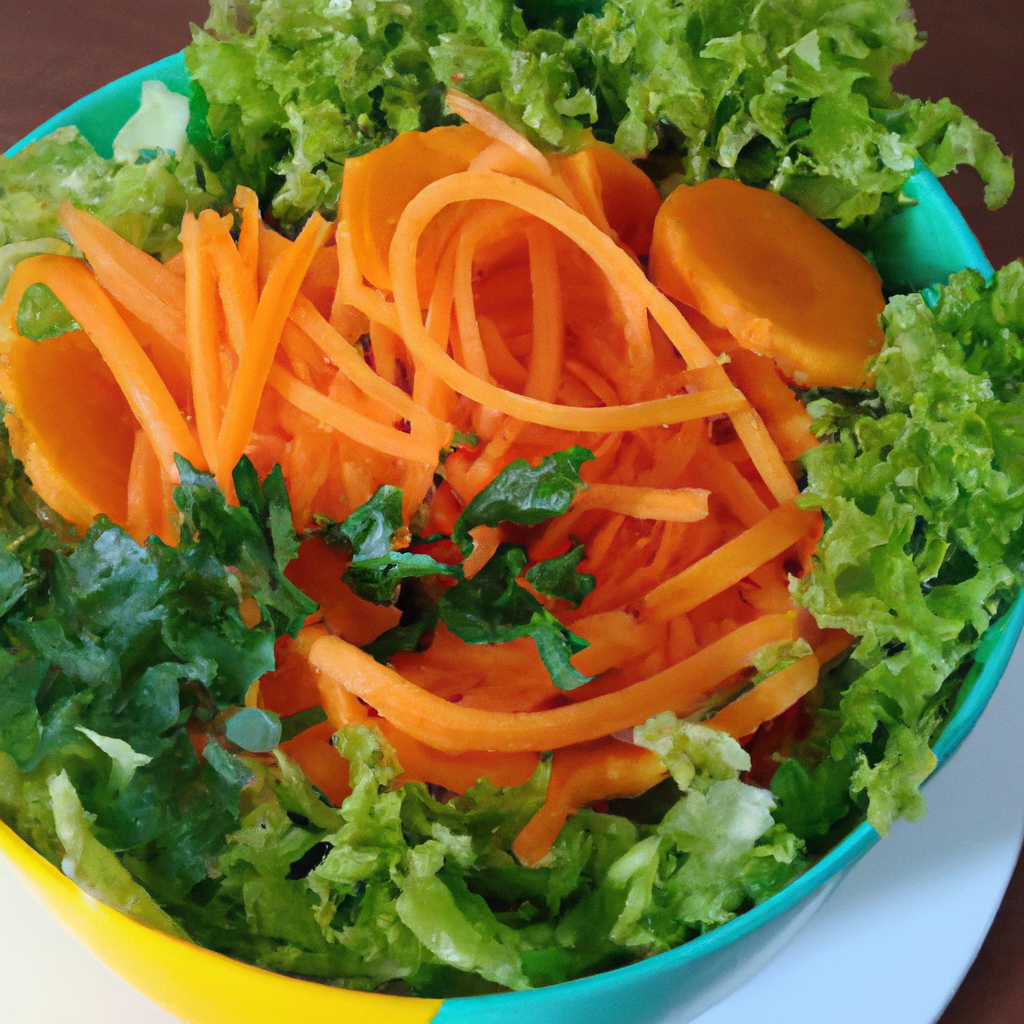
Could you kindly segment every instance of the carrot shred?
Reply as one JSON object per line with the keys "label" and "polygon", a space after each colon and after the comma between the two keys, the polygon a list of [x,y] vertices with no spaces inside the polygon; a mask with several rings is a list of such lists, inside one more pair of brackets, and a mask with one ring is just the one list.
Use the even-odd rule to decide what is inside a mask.
{"label": "carrot shred", "polygon": [[641,519],[653,519],[670,522],[696,522],[708,516],[708,499],[710,491],[696,488],[666,489],[618,484],[595,483],[577,495],[573,502],[573,507],[579,509],[601,509]]}
{"label": "carrot shred", "polygon": [[767,644],[796,638],[795,614],[762,617],[740,627],[675,666],[617,691],[560,707],[534,712],[491,712],[450,703],[418,687],[356,647],[334,636],[320,637],[311,644],[309,660],[321,674],[320,688],[325,695],[344,690],[369,704],[402,731],[439,750],[454,753],[475,750],[505,751],[546,750],[590,741],[639,724],[659,711],[672,710],[681,715],[691,714],[701,705],[704,695],[750,665],[756,652]]}
{"label": "carrot shred", "polygon": [[820,518],[820,513],[802,510],[789,503],[778,507],[763,520],[655,588],[646,595],[644,602],[649,613],[661,621],[692,609],[737,583],[771,558],[782,553],[803,537]]}
{"label": "carrot shred", "polygon": [[729,704],[702,724],[725,732],[738,739],[751,735],[763,723],[783,713],[817,684],[819,669],[819,661],[814,655],[810,655],[769,676],[761,683]]}
{"label": "carrot shred", "polygon": [[555,752],[545,802],[513,841],[512,849],[520,862],[531,867],[538,865],[549,852],[553,843],[566,820],[580,808],[594,802],[617,798],[639,796],[665,779],[669,773],[658,756],[651,751],[613,738],[608,738],[584,747],[572,747]]}
{"label": "carrot shred", "polygon": [[186,337],[184,313],[185,293],[182,279],[154,258],[129,243],[87,211],[77,209],[68,200],[61,205],[59,217],[61,224],[88,259],[99,282],[110,294],[140,319],[158,331],[170,345],[183,353],[186,349]]}
{"label": "carrot shred", "polygon": [[542,227],[535,227],[527,231],[531,283],[533,290],[533,344],[525,388],[525,395],[549,403],[553,402],[557,396],[565,346],[565,332],[560,275],[554,243],[548,230]]}
{"label": "carrot shred", "polygon": [[252,328],[228,397],[217,446],[218,482],[225,491],[230,490],[230,479],[228,475],[244,452],[255,421],[258,407],[284,325],[314,254],[324,244],[332,226],[315,213],[307,223],[296,242],[281,256],[271,272],[260,298]]}
{"label": "carrot shred", "polygon": [[215,232],[220,220],[214,212],[207,209],[200,217],[199,224],[191,213],[186,213],[182,224],[181,237],[185,262],[185,293],[186,327],[191,375],[193,403],[199,439],[208,465],[215,474],[217,469],[217,440],[224,406],[219,355],[221,346],[216,303],[216,278],[212,262],[203,243],[204,235],[208,237]]}

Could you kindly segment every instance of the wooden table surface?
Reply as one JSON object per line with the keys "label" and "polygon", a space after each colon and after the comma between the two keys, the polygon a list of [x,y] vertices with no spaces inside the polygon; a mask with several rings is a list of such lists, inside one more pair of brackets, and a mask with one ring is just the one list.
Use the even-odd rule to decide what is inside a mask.
{"label": "wooden table surface", "polygon": [[[3,0],[3,29],[0,35],[0,152],[65,106],[109,81],[181,48],[190,40],[188,21],[203,22],[208,9],[208,0],[81,0],[71,5],[62,0]],[[1024,154],[1024,82],[1019,55],[1024,51],[1024,8],[1019,0],[920,0],[914,4],[920,28],[928,32],[929,43],[895,78],[898,90],[924,98],[949,97],[996,135],[1006,152]],[[991,931],[971,970],[939,1024],[1020,1024],[1024,1019],[1024,859],[1019,863]],[[944,180],[995,267],[1024,254],[1024,186],[997,214],[985,210],[979,178],[970,169]]]}

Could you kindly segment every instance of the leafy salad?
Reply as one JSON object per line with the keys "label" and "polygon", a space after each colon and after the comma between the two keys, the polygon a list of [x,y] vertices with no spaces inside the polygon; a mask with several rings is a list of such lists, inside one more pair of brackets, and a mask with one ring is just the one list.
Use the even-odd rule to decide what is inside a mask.
{"label": "leafy salad", "polygon": [[[775,894],[866,817],[883,835],[896,817],[920,818],[934,741],[975,677],[983,635],[1020,592],[1024,535],[1024,264],[1011,263],[988,280],[968,269],[927,294],[890,297],[881,318],[885,342],[860,386],[799,386],[694,313],[713,357],[684,369],[661,322],[636,343],[628,309],[608,308],[660,391],[606,395],[584,341],[606,336],[530,275],[557,251],[542,233],[479,258],[489,268],[523,264],[526,293],[566,322],[565,375],[550,388],[539,362],[519,348],[498,293],[476,292],[487,399],[448,398],[424,370],[402,310],[401,264],[343,214],[336,247],[323,249],[324,225],[387,142],[445,138],[478,178],[484,152],[507,162],[488,173],[532,186],[554,167],[572,202],[587,194],[577,154],[600,151],[608,226],[633,269],[646,264],[651,238],[606,197],[634,159],[662,193],[723,177],[777,193],[834,228],[864,232],[898,211],[917,160],[940,175],[965,162],[978,168],[993,208],[1010,195],[1013,170],[990,136],[954,106],[893,95],[889,73],[920,44],[905,3],[889,0],[844,5],[663,2],[553,3],[218,0],[185,56],[194,91],[176,149],[135,145],[108,160],[68,128],[0,162],[0,389],[8,406],[0,532],[0,818],[85,889],[144,923],[274,971],[375,991],[450,996],[543,986],[621,965],[685,942]],[[630,729],[584,735],[579,760],[606,749],[633,789],[567,782],[559,743],[439,748],[369,695],[417,679],[462,722],[485,713],[544,715],[572,715],[664,674],[756,623],[773,632],[683,714],[659,709]],[[736,406],[593,432],[590,448],[563,421],[495,420],[489,403],[519,399],[592,417],[726,393],[731,382],[757,406],[801,479],[800,495],[783,499],[747,465]],[[60,276],[82,257],[157,369],[189,442],[163,450],[82,337],[99,314]],[[635,556],[637,587],[686,576],[673,547],[701,546],[706,559],[755,528],[774,502],[797,528],[791,542],[737,581],[733,605],[716,592],[686,606],[677,582],[663,618],[633,592],[621,607],[602,594],[628,593],[615,565]],[[275,399],[256,405],[237,452],[225,427],[208,442],[199,391],[245,377],[268,294],[294,276],[264,373]],[[101,381],[81,402],[82,435],[109,419],[115,441],[61,462],[43,431],[45,382],[61,361]],[[343,458],[339,479],[317,476],[324,428],[343,399],[361,420],[336,430],[400,454]],[[204,381],[199,350],[165,349],[176,301],[190,346],[208,309],[224,349]],[[749,729],[725,727],[730,707],[805,677],[810,683]],[[102,269],[113,264],[147,277],[169,327],[156,327]],[[702,479],[663,474],[704,452],[732,482],[733,507]],[[473,367],[471,321],[459,312],[452,352]],[[669,654],[623,652],[663,627]],[[468,676],[479,655],[499,665],[470,695]],[[459,237],[453,237],[448,309],[458,307]],[[634,202],[660,207],[652,185],[629,177]],[[224,423],[244,420],[234,388],[224,384]],[[577,266],[582,293],[599,312],[605,299]],[[347,365],[364,398],[327,373]],[[345,672],[332,674],[333,640],[344,646]],[[344,248],[363,259],[352,282]],[[675,511],[638,513],[658,497]]]}

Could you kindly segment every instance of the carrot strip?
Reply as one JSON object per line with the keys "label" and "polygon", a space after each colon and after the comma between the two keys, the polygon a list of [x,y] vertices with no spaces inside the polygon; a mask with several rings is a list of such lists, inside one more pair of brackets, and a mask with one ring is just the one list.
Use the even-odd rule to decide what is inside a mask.
{"label": "carrot strip", "polygon": [[549,403],[554,401],[558,393],[565,341],[565,333],[561,281],[555,248],[548,229],[537,227],[527,231],[530,273],[533,295],[533,343],[525,390],[526,395]]}
{"label": "carrot strip", "polygon": [[479,320],[480,335],[487,363],[498,380],[507,382],[512,388],[519,389],[525,388],[528,376],[528,372],[520,362],[512,353],[497,327],[491,319],[481,316]]}
{"label": "carrot strip", "polygon": [[370,343],[377,374],[388,383],[394,385],[397,379],[397,367],[399,347],[402,342],[389,328],[373,320],[370,325]]}
{"label": "carrot strip", "polygon": [[140,319],[151,326],[178,351],[186,351],[184,308],[185,298],[183,280],[154,258],[126,241],[90,213],[75,208],[68,200],[61,205],[59,220],[74,242],[87,258],[100,284],[116,299]]}
{"label": "carrot strip", "polygon": [[536,866],[547,855],[566,820],[580,808],[594,802],[617,798],[639,796],[665,779],[669,773],[658,756],[651,751],[610,737],[591,746],[570,748],[555,751],[551,775],[545,802],[514,840],[512,848],[520,862],[531,867]]}
{"label": "carrot strip", "polygon": [[751,735],[763,723],[783,713],[817,684],[820,661],[813,655],[809,655],[769,676],[755,688],[740,696],[703,723],[707,727],[726,732],[737,739]]}
{"label": "carrot strip", "polygon": [[330,722],[324,722],[305,731],[281,745],[279,749],[288,757],[297,762],[308,779],[324,793],[334,806],[339,807],[350,793],[348,765],[331,741],[336,729]]}
{"label": "carrot strip", "polygon": [[785,551],[812,529],[820,514],[799,509],[790,502],[776,509],[763,520],[649,592],[643,601],[648,610],[658,621],[665,621],[678,614],[687,612],[737,583],[761,565]]}
{"label": "carrot strip", "polygon": [[439,451],[428,441],[418,441],[410,435],[381,424],[333,400],[298,380],[280,366],[271,366],[266,382],[292,405],[354,441],[399,459],[436,464]]}
{"label": "carrot strip", "polygon": [[682,523],[699,521],[707,516],[709,491],[691,488],[670,489],[614,484],[597,483],[578,493],[573,502],[574,507],[580,509],[599,509],[619,513],[636,518]]}
{"label": "carrot strip", "polygon": [[541,175],[548,177],[552,176],[551,167],[542,153],[526,139],[518,133],[487,107],[458,90],[448,88],[446,99],[451,111],[489,137],[507,146],[529,161]]}
{"label": "carrot strip", "polygon": [[623,288],[638,291],[671,338],[668,323],[682,339],[680,343],[698,365],[714,364],[714,357],[688,325],[674,305],[649,284],[641,270],[616,244],[582,216],[541,190],[520,181],[492,175],[458,173],[431,184],[408,204],[399,222],[391,248],[391,276],[403,339],[410,351],[455,390],[482,404],[530,422],[570,429],[603,432],[677,422],[709,415],[709,407],[725,412],[747,408],[746,400],[732,386],[625,406],[599,409],[556,406],[505,391],[472,375],[432,344],[421,320],[416,273],[417,240],[436,213],[452,203],[474,198],[502,201],[529,212],[562,231],[597,261],[624,281]]}
{"label": "carrot strip", "polygon": [[9,282],[3,304],[5,326],[14,332],[16,313],[26,289],[37,281],[50,287],[90,338],[107,364],[154,449],[165,472],[171,480],[179,480],[173,454],[179,453],[200,469],[206,469],[208,464],[169,392],[149,359],[82,260],[56,255],[41,255],[18,263]]}
{"label": "carrot strip", "polygon": [[216,280],[212,263],[202,246],[203,235],[212,236],[211,227],[219,226],[219,219],[213,211],[207,209],[201,216],[199,224],[191,213],[186,213],[182,224],[181,235],[185,264],[185,294],[186,326],[192,387],[193,406],[200,443],[208,464],[216,474],[217,465],[217,438],[223,413],[223,402],[219,360],[220,341],[216,303]]}
{"label": "carrot strip", "polygon": [[460,362],[468,372],[485,381],[493,383],[481,338],[473,293],[473,266],[475,250],[484,232],[494,218],[485,218],[460,231],[455,249],[454,282],[454,300],[461,358]]}
{"label": "carrot strip", "polygon": [[844,630],[838,629],[830,629],[825,632],[826,639],[814,652],[819,664],[823,665],[832,660],[855,643],[855,638]]}
{"label": "carrot strip", "polygon": [[598,372],[576,360],[566,360],[565,369],[582,382],[600,401],[609,406],[617,404],[621,401],[612,386]]}
{"label": "carrot strip", "polygon": [[479,526],[470,531],[473,542],[472,551],[463,564],[463,570],[467,579],[472,579],[486,564],[497,550],[501,540],[501,530],[495,527]]}
{"label": "carrot strip", "polygon": [[238,240],[238,251],[246,272],[255,286],[258,275],[258,255],[260,216],[257,192],[245,186],[239,185],[234,196],[234,207],[241,212],[241,224]]}
{"label": "carrot strip", "polygon": [[370,368],[361,354],[342,337],[323,317],[308,299],[299,294],[290,313],[290,318],[323,352],[344,375],[366,394],[393,409],[396,415],[427,428],[436,435],[438,450],[450,441],[453,430],[451,425],[435,417],[413,398],[400,388],[385,380]]}
{"label": "carrot strip", "polygon": [[344,689],[369,704],[402,731],[439,750],[455,753],[472,750],[513,751],[544,750],[591,741],[639,724],[660,711],[669,710],[684,716],[697,710],[706,694],[752,664],[755,654],[766,644],[796,639],[796,615],[779,616],[765,616],[740,627],[673,667],[622,689],[573,704],[535,712],[492,712],[453,704],[418,687],[356,647],[336,637],[321,637],[311,644],[309,660],[321,674],[320,686],[325,694]]}
{"label": "carrot strip", "polygon": [[461,795],[485,778],[497,787],[518,786],[524,784],[533,774],[539,762],[539,755],[535,752],[504,753],[472,752],[453,754],[438,751],[403,733],[384,718],[374,718],[369,722],[388,742],[394,749],[403,772],[396,780],[396,786],[409,782],[420,782],[438,785]]}
{"label": "carrot strip", "polygon": [[237,249],[226,230],[210,230],[215,226],[201,217],[200,222],[204,242],[216,275],[219,294],[224,313],[228,339],[234,352],[239,356],[244,351],[247,336],[255,316],[258,303],[257,275],[249,265],[250,257],[243,255],[241,248],[242,239]]}
{"label": "carrot strip", "polygon": [[172,528],[167,515],[167,499],[160,464],[144,430],[137,430],[130,470],[128,488],[127,515],[125,527],[138,543],[143,544],[150,535],[157,535],[166,543],[171,544],[176,542],[175,532]]}
{"label": "carrot strip", "polygon": [[376,289],[369,287],[363,283],[363,277],[359,270],[353,248],[351,235],[345,222],[341,220],[336,233],[336,244],[338,251],[339,268],[338,293],[342,302],[360,311],[372,321],[380,323],[401,335],[397,313],[392,303],[388,302]]}
{"label": "carrot strip", "polygon": [[225,490],[230,482],[228,475],[244,452],[254,425],[258,408],[284,325],[315,252],[324,244],[332,226],[314,213],[297,239],[282,255],[271,272],[259,302],[252,328],[229,395],[217,447],[218,480]]}
{"label": "carrot strip", "polygon": [[749,482],[742,475],[734,464],[721,457],[713,447],[708,445],[696,463],[698,472],[698,482],[714,490],[734,517],[747,527],[751,527],[769,515],[769,510]]}

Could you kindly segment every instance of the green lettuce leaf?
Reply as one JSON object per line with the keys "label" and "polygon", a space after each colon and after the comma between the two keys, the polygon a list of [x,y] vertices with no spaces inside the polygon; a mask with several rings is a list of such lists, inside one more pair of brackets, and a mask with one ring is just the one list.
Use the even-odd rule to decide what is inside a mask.
{"label": "green lettuce leaf", "polygon": [[189,134],[215,166],[255,187],[285,226],[298,223],[314,209],[335,209],[345,160],[388,142],[396,133],[447,124],[442,95],[450,83],[482,102],[543,148],[570,152],[582,145],[586,128],[630,158],[648,157],[647,170],[665,188],[721,175],[773,188],[817,217],[847,225],[899,210],[901,190],[919,159],[939,176],[964,163],[975,167],[984,179],[989,207],[1001,207],[1013,189],[1013,166],[992,137],[949,101],[925,102],[893,93],[890,75],[923,43],[906,0],[846,0],[823,7],[803,0],[710,4],[702,0],[561,0],[551,3],[504,0],[423,0],[419,3],[309,0],[297,6],[288,0],[222,0],[185,54],[196,83]]}
{"label": "green lettuce leaf", "polygon": [[[839,762],[852,758],[852,788],[868,795],[868,820],[883,834],[896,816],[920,817],[925,807],[918,787],[936,764],[929,744],[941,727],[962,674],[983,633],[1021,587],[1024,532],[1024,434],[1019,429],[1024,411],[1019,382],[1024,374],[1024,266],[1019,261],[1001,269],[989,285],[973,270],[957,274],[937,293],[933,307],[920,295],[894,297],[883,316],[887,343],[874,366],[878,398],[866,393],[851,403],[826,392],[809,404],[817,433],[832,440],[804,456],[809,488],[801,503],[824,510],[827,529],[816,553],[814,571],[793,586],[794,597],[825,627],[839,627],[861,638],[845,670],[830,751]],[[820,826],[801,825],[825,830],[840,810],[827,799]]]}
{"label": "green lettuce leaf", "polygon": [[66,126],[8,158],[0,155],[0,293],[4,288],[16,261],[39,252],[71,251],[61,233],[58,217],[61,202],[68,199],[77,207],[89,211],[131,243],[161,258],[168,258],[180,249],[178,237],[184,212],[195,211],[223,202],[224,194],[212,173],[208,174],[190,145],[178,155],[165,150],[155,151],[128,164],[101,157],[76,128]]}

